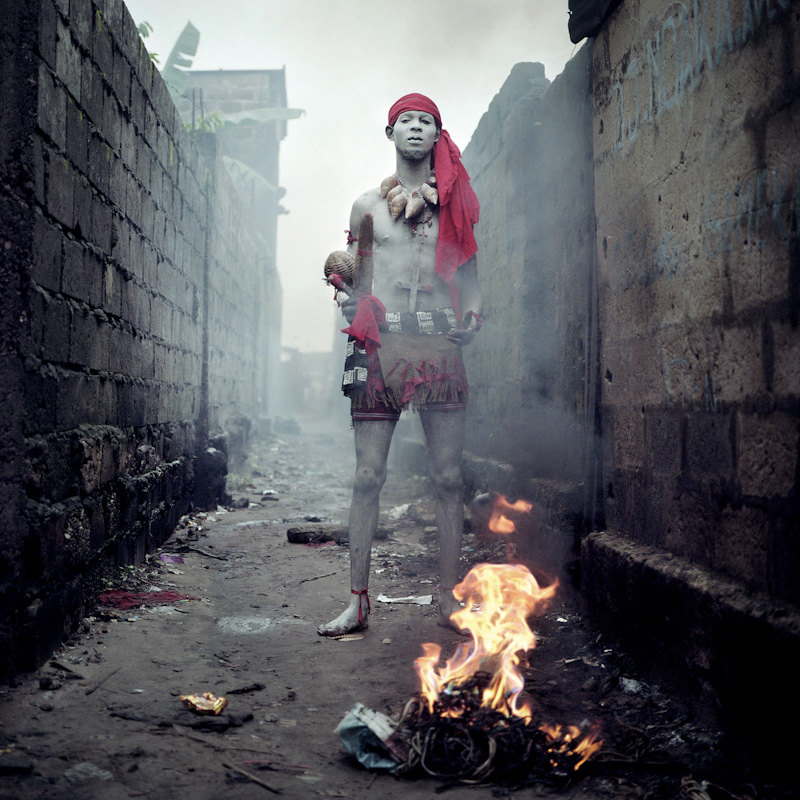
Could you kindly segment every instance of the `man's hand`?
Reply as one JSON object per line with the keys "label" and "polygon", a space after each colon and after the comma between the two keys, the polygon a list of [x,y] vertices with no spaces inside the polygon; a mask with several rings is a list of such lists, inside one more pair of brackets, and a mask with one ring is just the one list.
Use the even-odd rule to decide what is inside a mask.
{"label": "man's hand", "polygon": [[343,313],[348,323],[352,324],[356,314],[358,303],[358,295],[347,295],[340,305]]}
{"label": "man's hand", "polygon": [[473,340],[479,328],[477,318],[468,311],[469,323],[462,329],[453,329],[446,334],[446,338],[450,341],[457,344],[462,347],[470,344]]}

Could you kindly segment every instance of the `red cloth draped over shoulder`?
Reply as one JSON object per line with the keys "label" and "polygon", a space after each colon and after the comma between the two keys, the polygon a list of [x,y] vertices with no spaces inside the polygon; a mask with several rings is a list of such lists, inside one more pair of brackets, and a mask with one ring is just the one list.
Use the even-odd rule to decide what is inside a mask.
{"label": "red cloth draped over shoulder", "polygon": [[[447,283],[451,282],[458,268],[472,257],[478,250],[472,228],[479,220],[479,201],[470,184],[470,178],[461,161],[461,152],[443,128],[440,137],[433,148],[433,166],[435,170],[440,209],[439,216],[439,230],[435,270]],[[423,94],[412,93],[401,97],[391,108],[387,117],[392,127],[401,113],[413,110],[426,112],[433,116],[438,126],[441,126],[441,116],[435,103]]]}

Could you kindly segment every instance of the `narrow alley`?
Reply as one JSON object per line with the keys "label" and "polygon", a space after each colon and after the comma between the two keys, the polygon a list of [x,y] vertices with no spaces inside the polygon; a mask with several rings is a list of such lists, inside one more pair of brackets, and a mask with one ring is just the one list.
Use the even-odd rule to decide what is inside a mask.
{"label": "narrow alley", "polygon": [[[0,798],[25,798],[121,800],[125,798],[262,798],[278,793],[287,798],[434,798],[446,781],[425,777],[414,781],[365,769],[346,753],[333,729],[357,701],[396,720],[419,686],[413,667],[422,642],[439,642],[447,656],[464,637],[437,625],[436,605],[383,600],[436,595],[436,539],[427,478],[390,470],[372,562],[370,628],[337,640],[320,637],[315,629],[345,602],[348,585],[346,524],[353,459],[349,430],[333,433],[306,425],[304,431],[274,435],[251,452],[246,475],[229,475],[233,507],[186,517],[171,538],[139,568],[123,568],[98,609],[42,668],[0,691]],[[522,788],[495,784],[449,787],[447,797],[681,798],[691,800],[743,797],[724,739],[693,721],[674,700],[638,678],[624,652],[584,622],[567,584],[544,614],[531,622],[539,639],[525,669],[526,689],[541,720],[569,724],[600,723],[604,743],[599,754],[567,781],[540,781]],[[503,561],[506,545],[478,543],[466,512],[463,571],[479,561]],[[220,716],[199,715],[183,706],[180,696],[207,692],[229,700]],[[307,538],[329,540],[291,543],[286,531],[300,528]],[[780,796],[761,786],[759,798]]]}

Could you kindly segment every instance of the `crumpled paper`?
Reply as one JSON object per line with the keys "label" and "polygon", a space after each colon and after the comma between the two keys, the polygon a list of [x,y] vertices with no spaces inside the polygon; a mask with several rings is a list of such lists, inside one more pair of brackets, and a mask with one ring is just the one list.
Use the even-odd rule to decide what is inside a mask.
{"label": "crumpled paper", "polygon": [[433,600],[432,595],[408,596],[392,598],[380,593],[377,598],[378,601],[386,603],[403,604],[431,605]]}
{"label": "crumpled paper", "polygon": [[356,703],[340,722],[334,731],[339,737],[347,751],[352,755],[368,770],[393,770],[398,764],[407,760],[407,752],[402,742],[393,738],[395,727],[391,720],[384,714],[367,708],[360,703]]}

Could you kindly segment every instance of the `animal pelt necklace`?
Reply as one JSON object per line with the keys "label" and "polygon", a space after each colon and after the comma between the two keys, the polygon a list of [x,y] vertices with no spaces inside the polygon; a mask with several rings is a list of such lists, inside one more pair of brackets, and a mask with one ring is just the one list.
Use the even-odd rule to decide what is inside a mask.
{"label": "animal pelt necklace", "polygon": [[430,222],[433,212],[427,205],[438,205],[438,193],[435,174],[434,171],[418,188],[413,190],[405,185],[396,174],[389,176],[380,183],[380,196],[386,199],[391,217],[395,222],[402,213],[405,220],[413,221],[412,225],[419,223],[425,224]]}

